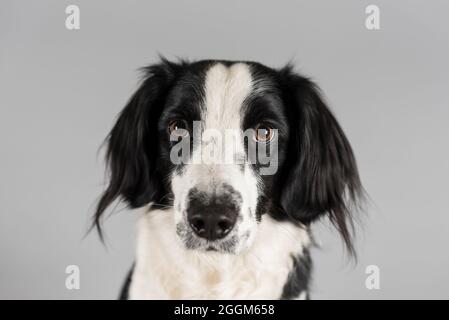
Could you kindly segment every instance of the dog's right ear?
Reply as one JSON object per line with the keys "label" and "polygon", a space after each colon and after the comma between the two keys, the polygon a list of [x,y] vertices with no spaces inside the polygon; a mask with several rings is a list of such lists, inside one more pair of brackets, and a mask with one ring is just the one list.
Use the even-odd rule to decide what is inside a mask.
{"label": "dog's right ear", "polygon": [[98,204],[94,217],[94,224],[102,237],[100,222],[102,215],[107,208],[117,199],[123,199],[129,207],[134,208],[142,207],[152,201],[160,186],[160,180],[156,169],[157,151],[157,122],[161,113],[167,93],[182,65],[170,62],[162,58],[161,63],[143,68],[144,76],[142,84],[134,94],[120,114],[106,141],[107,145],[106,160],[109,177],[109,183]]}

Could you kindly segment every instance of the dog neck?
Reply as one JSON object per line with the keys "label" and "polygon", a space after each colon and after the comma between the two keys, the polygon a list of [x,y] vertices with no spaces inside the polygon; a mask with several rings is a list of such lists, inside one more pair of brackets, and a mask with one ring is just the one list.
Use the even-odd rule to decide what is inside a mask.
{"label": "dog neck", "polygon": [[[135,265],[128,294],[130,299],[278,299],[282,297],[283,293],[295,270],[298,259],[307,254],[310,244],[309,230],[303,226],[296,226],[290,223],[275,221],[268,215],[263,216],[253,243],[248,249],[238,255],[215,252],[203,252],[186,249],[177,236],[172,210],[151,210],[143,213],[138,223],[137,251]],[[295,298],[303,298],[307,297],[307,292],[301,290]]]}

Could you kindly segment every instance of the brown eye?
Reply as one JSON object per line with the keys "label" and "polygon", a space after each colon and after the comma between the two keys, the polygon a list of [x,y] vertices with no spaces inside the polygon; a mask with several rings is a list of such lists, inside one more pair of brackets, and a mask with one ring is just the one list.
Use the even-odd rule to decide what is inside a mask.
{"label": "brown eye", "polygon": [[269,126],[265,124],[260,124],[255,127],[255,140],[259,142],[268,142],[272,140],[274,135],[274,129]]}
{"label": "brown eye", "polygon": [[186,137],[189,133],[188,129],[187,122],[183,120],[175,120],[170,122],[168,127],[168,131],[170,135],[174,135],[176,137]]}

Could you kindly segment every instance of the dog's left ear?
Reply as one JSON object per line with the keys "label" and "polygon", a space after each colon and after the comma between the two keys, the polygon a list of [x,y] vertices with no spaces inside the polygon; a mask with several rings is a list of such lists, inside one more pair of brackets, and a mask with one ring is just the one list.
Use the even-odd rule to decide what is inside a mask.
{"label": "dog's left ear", "polygon": [[339,124],[326,105],[320,95],[319,90],[315,84],[309,80],[294,73],[287,67],[281,71],[286,91],[285,96],[290,122],[290,135],[285,170],[284,178],[285,182],[281,194],[280,203],[287,215],[296,220],[307,224],[327,214],[330,220],[338,230],[344,241],[348,250],[351,255],[354,251],[351,239],[353,224],[351,213],[352,204],[357,204],[358,200],[363,194],[356,163],[351,147]]}

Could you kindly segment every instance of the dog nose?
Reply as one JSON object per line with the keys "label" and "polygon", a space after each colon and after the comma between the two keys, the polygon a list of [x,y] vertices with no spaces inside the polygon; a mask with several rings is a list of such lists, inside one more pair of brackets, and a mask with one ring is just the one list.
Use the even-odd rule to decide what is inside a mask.
{"label": "dog nose", "polygon": [[224,185],[212,192],[208,192],[200,191],[196,188],[191,189],[188,196],[187,217],[188,223],[196,235],[211,241],[223,238],[228,235],[235,225],[240,210],[241,200],[240,193],[234,190],[231,186]]}
{"label": "dog nose", "polygon": [[192,214],[188,216],[188,220],[190,225],[192,229],[198,236],[206,239],[211,241],[223,238],[231,231],[235,224],[237,215],[228,210],[225,210],[227,213],[214,211],[206,210],[201,213]]}

